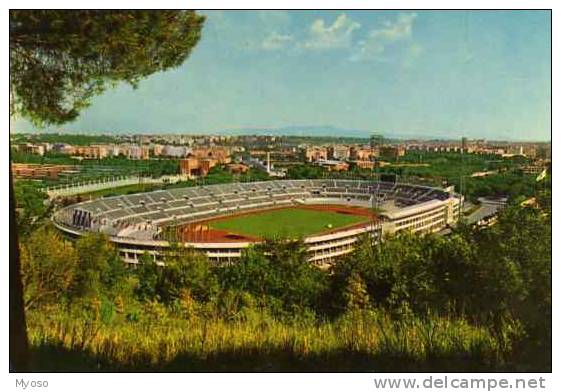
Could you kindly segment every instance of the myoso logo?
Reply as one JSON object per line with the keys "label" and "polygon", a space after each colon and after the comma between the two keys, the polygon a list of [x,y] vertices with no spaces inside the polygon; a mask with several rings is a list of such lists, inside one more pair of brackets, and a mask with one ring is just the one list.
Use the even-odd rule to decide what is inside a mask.
{"label": "myoso logo", "polygon": [[28,388],[44,388],[48,387],[48,381],[44,380],[32,380],[16,379],[16,388],[21,388],[25,390]]}

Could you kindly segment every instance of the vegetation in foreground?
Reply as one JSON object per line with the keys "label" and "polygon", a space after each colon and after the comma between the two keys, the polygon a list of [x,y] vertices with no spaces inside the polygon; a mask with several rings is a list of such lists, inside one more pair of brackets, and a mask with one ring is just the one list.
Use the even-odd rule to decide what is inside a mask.
{"label": "vegetation in foreground", "polygon": [[331,322],[323,322],[311,319],[281,321],[260,309],[245,304],[231,316],[201,316],[179,317],[166,308],[155,305],[144,310],[142,320],[132,323],[113,321],[114,325],[109,326],[98,320],[70,319],[64,316],[36,320],[45,316],[33,312],[30,319],[30,338],[35,356],[34,369],[38,371],[144,371],[157,370],[189,372],[194,371],[379,371],[451,370],[471,371],[492,369],[497,360],[498,343],[486,328],[468,325],[465,321],[434,317],[428,320],[413,318],[401,321],[392,320],[389,316],[374,310],[350,312]]}
{"label": "vegetation in foreground", "polygon": [[448,237],[400,235],[374,245],[365,238],[355,252],[326,273],[310,265],[300,242],[269,242],[248,250],[238,264],[213,267],[205,257],[186,249],[175,249],[183,256],[167,259],[165,268],[155,265],[148,256],[136,270],[124,267],[111,243],[101,235],[90,235],[70,244],[48,225],[35,229],[21,241],[22,267],[29,335],[35,371],[131,371],[154,370],[185,371],[478,371],[548,371],[551,367],[551,217],[549,209],[512,207],[502,212],[497,224],[487,228],[461,227]]}

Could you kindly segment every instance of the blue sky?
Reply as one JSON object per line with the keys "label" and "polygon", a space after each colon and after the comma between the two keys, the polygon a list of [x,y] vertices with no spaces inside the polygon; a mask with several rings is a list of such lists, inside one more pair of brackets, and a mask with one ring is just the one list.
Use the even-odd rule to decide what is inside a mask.
{"label": "blue sky", "polygon": [[[206,11],[207,19],[201,41],[185,64],[175,70],[157,74],[143,81],[137,91],[124,84],[94,99],[91,106],[75,122],[52,130],[115,132],[160,132],[215,133],[227,129],[254,128],[271,128],[296,125],[323,125],[380,132],[387,136],[482,137],[489,139],[550,140],[550,53],[551,35],[550,14],[546,11],[301,11],[294,12],[270,11]],[[33,129],[24,120],[15,120],[11,130],[21,131]]]}

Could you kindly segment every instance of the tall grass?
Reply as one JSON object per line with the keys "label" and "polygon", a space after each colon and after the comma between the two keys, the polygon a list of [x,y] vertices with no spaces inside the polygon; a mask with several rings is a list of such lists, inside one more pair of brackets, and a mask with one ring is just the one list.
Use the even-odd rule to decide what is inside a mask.
{"label": "tall grass", "polygon": [[[50,314],[31,312],[28,319],[29,336],[32,347],[40,351],[46,347],[63,352],[78,352],[90,359],[90,365],[84,360],[84,370],[216,370],[242,370],[246,371],[273,370],[358,371],[430,369],[435,366],[439,369],[466,370],[466,366],[476,369],[491,369],[496,365],[499,354],[497,342],[486,329],[470,325],[464,321],[435,317],[424,320],[414,318],[400,321],[393,320],[376,311],[360,311],[348,313],[334,321],[318,321],[311,319],[280,321],[258,311],[251,310],[241,318],[232,320],[216,317],[175,317],[164,311],[135,322],[115,320],[108,324],[98,321],[72,317],[58,312]],[[46,359],[39,360],[36,366],[39,370],[57,370],[56,361],[62,359],[55,354]]]}

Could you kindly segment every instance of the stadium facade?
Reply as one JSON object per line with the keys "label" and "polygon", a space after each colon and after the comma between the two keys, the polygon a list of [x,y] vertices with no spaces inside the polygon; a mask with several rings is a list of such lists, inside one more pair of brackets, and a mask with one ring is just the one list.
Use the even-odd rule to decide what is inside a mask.
{"label": "stadium facade", "polygon": [[[462,197],[451,190],[407,184],[354,180],[323,179],[318,180],[286,180],[225,184],[162,190],[144,193],[103,198],[74,204],[58,210],[53,216],[54,225],[68,236],[78,237],[90,232],[104,232],[117,247],[125,262],[137,264],[142,254],[149,253],[158,263],[175,242],[166,240],[166,228],[204,221],[212,218],[274,208],[307,205],[330,205],[364,207],[375,210],[378,218],[360,225],[302,238],[308,249],[310,261],[319,265],[324,265],[352,251],[354,245],[365,232],[378,239],[389,233],[395,233],[406,230],[418,233],[438,232],[456,223]],[[183,241],[184,245],[205,253],[212,262],[233,262],[241,256],[241,252],[257,241]]]}

